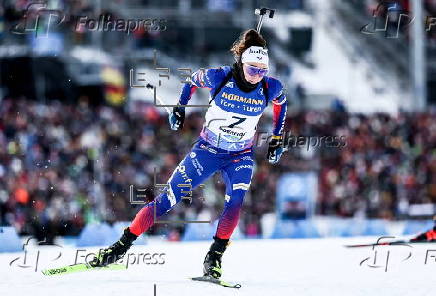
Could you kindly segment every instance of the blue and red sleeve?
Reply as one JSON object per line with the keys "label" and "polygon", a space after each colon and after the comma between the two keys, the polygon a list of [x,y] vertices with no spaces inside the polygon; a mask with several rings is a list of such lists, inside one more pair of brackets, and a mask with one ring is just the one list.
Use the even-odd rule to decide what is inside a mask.
{"label": "blue and red sleeve", "polygon": [[197,88],[215,88],[219,83],[225,76],[225,72],[223,68],[214,68],[210,69],[200,69],[193,73],[189,82],[185,83],[181,91],[179,102],[180,105],[187,105],[193,94]]}
{"label": "blue and red sleeve", "polygon": [[[287,106],[286,96],[283,94],[273,100],[273,135],[276,136],[282,136],[284,128],[285,118],[286,118]],[[282,102],[281,104],[279,103]]]}
{"label": "blue and red sleeve", "polygon": [[272,98],[273,108],[273,136],[282,136],[284,128],[285,118],[286,120],[287,104],[287,99],[285,94],[283,90],[283,87],[279,80],[269,77],[267,82],[269,91],[269,97]]}

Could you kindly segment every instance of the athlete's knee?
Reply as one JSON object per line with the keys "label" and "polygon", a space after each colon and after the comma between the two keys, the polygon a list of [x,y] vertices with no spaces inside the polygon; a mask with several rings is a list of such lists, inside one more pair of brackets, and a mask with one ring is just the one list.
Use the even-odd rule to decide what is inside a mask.
{"label": "athlete's knee", "polygon": [[226,195],[225,199],[226,199],[225,207],[228,208],[240,208],[242,207],[246,191],[244,190],[233,190],[231,194],[230,195]]}
{"label": "athlete's knee", "polygon": [[171,182],[168,187],[167,192],[168,199],[171,205],[171,207],[178,203],[184,198],[188,198],[192,196],[192,192],[194,188],[190,183],[181,183]]}
{"label": "athlete's knee", "polygon": [[174,194],[170,189],[166,192],[161,194],[157,197],[156,198],[153,204],[153,207],[155,207],[156,216],[160,216],[164,214],[169,211],[172,207],[176,205],[178,201]]}
{"label": "athlete's knee", "polygon": [[154,201],[148,205],[152,210],[154,214],[154,216],[159,217],[166,213],[171,207],[166,203],[161,201],[160,198],[162,198],[158,196],[155,201]]}
{"label": "athlete's knee", "polygon": [[189,195],[191,190],[189,186],[179,186],[169,183],[164,193],[160,194],[156,199],[155,205],[158,216],[159,216],[167,212],[178,203],[180,202],[183,196]]}

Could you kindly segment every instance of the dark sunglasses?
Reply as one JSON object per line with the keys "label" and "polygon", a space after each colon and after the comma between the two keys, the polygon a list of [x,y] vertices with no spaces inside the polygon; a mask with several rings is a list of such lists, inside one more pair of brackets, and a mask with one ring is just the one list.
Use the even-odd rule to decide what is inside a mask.
{"label": "dark sunglasses", "polygon": [[269,69],[264,69],[253,66],[246,64],[245,63],[246,70],[249,75],[252,76],[258,75],[262,77],[267,74],[268,70]]}

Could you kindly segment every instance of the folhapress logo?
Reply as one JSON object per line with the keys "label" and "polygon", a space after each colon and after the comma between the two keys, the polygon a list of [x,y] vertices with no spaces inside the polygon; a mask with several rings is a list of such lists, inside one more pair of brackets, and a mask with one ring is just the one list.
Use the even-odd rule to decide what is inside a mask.
{"label": "folhapress logo", "polygon": [[[410,26],[415,20],[415,16],[411,16],[409,11],[405,10],[400,4],[394,1],[382,1],[373,12],[373,21],[361,27],[360,32],[364,34],[368,34],[370,35],[375,34],[378,32],[384,32],[386,38],[398,38],[400,32]],[[432,16],[427,16],[425,19],[425,29],[428,33],[432,28],[434,26],[436,26],[436,17]]]}
{"label": "folhapress logo", "polygon": [[76,18],[75,30],[78,31],[85,29],[89,31],[96,31],[109,32],[111,31],[124,32],[128,35],[138,30],[143,29],[148,32],[153,31],[166,31],[166,19],[114,19],[109,15],[100,15],[98,19],[89,18],[86,16],[80,16]]}
{"label": "folhapress logo", "polygon": [[[102,14],[96,19],[85,16],[79,16],[69,15],[68,18],[74,22],[74,30],[77,32],[91,31],[109,32],[113,31],[120,32],[124,32],[128,35],[139,30],[143,30],[148,32],[155,31],[166,31],[166,19],[151,18],[141,19],[123,19],[121,18],[113,19],[111,15],[106,15]],[[54,9],[47,9],[47,2],[33,2],[27,6],[19,22],[11,27],[10,31],[14,34],[35,34],[35,38],[43,34],[47,36],[54,27],[60,25],[65,21],[66,17],[65,13],[60,10]]]}
{"label": "folhapress logo", "polygon": [[[29,34],[34,33],[36,38],[40,33],[45,31],[45,35],[47,36],[49,32],[50,28],[53,24],[57,26],[65,20],[65,16],[63,12],[59,10],[53,9],[48,9],[46,2],[35,2],[29,4],[26,8],[22,17],[18,23],[11,27],[10,32],[14,34]],[[42,24],[44,24],[45,30],[41,28],[43,28]],[[44,21],[42,22],[42,18]]]}

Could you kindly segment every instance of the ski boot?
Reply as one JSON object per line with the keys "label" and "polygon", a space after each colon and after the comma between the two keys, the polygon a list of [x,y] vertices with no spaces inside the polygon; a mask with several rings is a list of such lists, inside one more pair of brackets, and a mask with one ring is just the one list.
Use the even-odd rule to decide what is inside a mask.
{"label": "ski boot", "polygon": [[209,276],[218,279],[222,276],[221,264],[222,256],[227,247],[229,243],[229,239],[221,239],[215,236],[214,237],[214,242],[211,246],[204,260],[203,266],[203,270],[204,276]]}
{"label": "ski boot", "polygon": [[97,256],[93,260],[89,262],[89,265],[93,267],[103,267],[109,264],[114,263],[123,257],[127,251],[132,245],[134,241],[138,236],[130,232],[130,230],[128,227],[124,229],[124,232],[120,239],[109,247],[105,249],[100,250]]}

